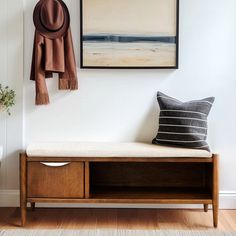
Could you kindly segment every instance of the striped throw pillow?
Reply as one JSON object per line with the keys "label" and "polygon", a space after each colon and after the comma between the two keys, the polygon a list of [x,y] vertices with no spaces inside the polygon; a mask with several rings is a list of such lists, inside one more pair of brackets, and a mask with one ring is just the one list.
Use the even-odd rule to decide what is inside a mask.
{"label": "striped throw pillow", "polygon": [[160,144],[173,146],[177,146],[189,148],[204,149],[210,151],[209,147],[206,141],[207,135],[207,118],[210,111],[215,98],[211,97],[200,100],[196,100],[187,102],[182,102],[178,100],[168,96],[158,91],[157,95],[157,99],[160,107],[159,128],[158,133],[155,139],[153,139],[153,144]]}

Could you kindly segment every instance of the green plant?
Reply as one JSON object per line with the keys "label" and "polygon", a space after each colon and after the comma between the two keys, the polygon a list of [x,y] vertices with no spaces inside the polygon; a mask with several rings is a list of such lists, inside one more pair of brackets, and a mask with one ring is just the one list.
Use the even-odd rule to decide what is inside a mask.
{"label": "green plant", "polygon": [[6,111],[9,114],[7,115],[11,115],[10,110],[10,109],[14,104],[15,106],[15,91],[10,89],[9,88],[8,86],[4,87],[0,84],[0,110]]}

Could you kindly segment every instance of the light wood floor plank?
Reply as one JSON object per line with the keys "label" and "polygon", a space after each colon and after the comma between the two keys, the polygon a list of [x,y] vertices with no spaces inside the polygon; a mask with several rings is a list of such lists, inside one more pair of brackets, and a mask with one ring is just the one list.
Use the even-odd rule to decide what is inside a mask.
{"label": "light wood floor plank", "polygon": [[[152,209],[77,209],[73,208],[69,209],[43,208],[37,208],[33,213],[29,208],[28,212],[28,216],[26,228],[29,229],[107,229],[131,229],[135,230],[148,229],[153,230],[157,229],[190,230],[213,230],[212,221],[212,211],[210,210],[206,213],[202,210],[198,210]],[[20,228],[20,212],[18,208],[0,208],[0,229],[13,229]],[[228,231],[236,231],[236,210],[221,210],[219,216],[219,230]]]}

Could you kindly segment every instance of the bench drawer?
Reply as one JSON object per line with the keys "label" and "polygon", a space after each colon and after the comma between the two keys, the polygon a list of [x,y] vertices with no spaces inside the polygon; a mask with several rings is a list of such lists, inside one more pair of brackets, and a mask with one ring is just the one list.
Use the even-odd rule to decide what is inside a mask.
{"label": "bench drawer", "polygon": [[84,162],[28,162],[27,171],[27,197],[50,198],[84,198]]}

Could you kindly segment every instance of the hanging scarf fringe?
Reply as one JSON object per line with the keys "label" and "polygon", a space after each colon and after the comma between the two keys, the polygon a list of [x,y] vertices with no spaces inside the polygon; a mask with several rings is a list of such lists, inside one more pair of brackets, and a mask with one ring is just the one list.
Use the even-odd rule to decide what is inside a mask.
{"label": "hanging scarf fringe", "polygon": [[48,94],[41,94],[37,93],[36,98],[36,105],[45,105],[49,104],[50,100],[49,102],[49,98]]}

